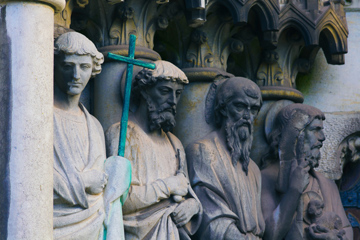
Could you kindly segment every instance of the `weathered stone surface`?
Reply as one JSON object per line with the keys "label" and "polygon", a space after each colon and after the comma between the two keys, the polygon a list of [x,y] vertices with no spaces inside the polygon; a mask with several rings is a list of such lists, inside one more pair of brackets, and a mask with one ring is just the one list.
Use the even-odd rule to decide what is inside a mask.
{"label": "weathered stone surface", "polygon": [[52,111],[53,91],[53,20],[54,10],[51,6],[60,8],[66,1],[55,1],[51,2],[41,1],[31,2],[1,1],[1,28],[2,60],[6,62],[1,69],[2,88],[7,92],[3,95],[2,102],[5,111],[1,121],[5,123],[6,129],[2,129],[1,135],[6,139],[2,144],[7,153],[3,155],[4,172],[2,184],[5,188],[1,195],[7,199],[2,204],[4,215],[1,222],[1,236],[10,239],[43,239],[52,237],[52,171],[53,155],[52,151],[53,133]]}
{"label": "weathered stone surface", "polygon": [[213,119],[216,129],[207,135],[188,145],[186,151],[189,168],[189,174],[192,185],[204,208],[204,217],[195,239],[261,239],[265,229],[265,225],[260,206],[260,172],[258,167],[250,158],[250,153],[253,135],[253,126],[255,118],[260,109],[262,101],[259,87],[249,79],[233,77],[226,80],[219,86],[212,102]]}
{"label": "weathered stone surface", "polygon": [[[135,107],[134,112],[130,113],[126,140],[125,157],[131,161],[132,167],[132,181],[128,199],[123,206],[124,214],[125,237],[131,239],[142,239],[146,238],[175,240],[179,239],[187,239],[196,232],[201,221],[202,211],[201,205],[189,184],[187,167],[184,150],[181,143],[170,131],[175,124],[176,107],[184,87],[188,82],[186,75],[171,63],[163,61],[155,61],[156,70],[144,69],[136,75],[132,91],[132,103]],[[106,133],[108,155],[115,155],[118,151],[118,144],[120,123],[114,123]]]}
{"label": "weathered stone surface", "polygon": [[318,168],[317,167],[317,171],[321,172],[327,177],[331,179],[337,180],[341,178],[342,173],[342,169],[340,156],[339,147],[343,140],[350,135],[360,131],[360,112],[331,112],[329,113],[325,113],[326,120],[324,122],[324,128],[326,139],[324,143],[322,150],[321,148],[322,159]]}
{"label": "weathered stone surface", "polygon": [[359,12],[347,12],[346,15],[350,33],[348,41],[350,51],[346,56],[346,64],[339,66],[327,64],[324,54],[320,49],[313,66],[308,75],[300,74],[296,81],[298,89],[303,93],[305,99],[304,103],[314,106],[325,112],[326,120],[324,123],[325,133],[327,139],[324,144],[322,151],[323,160],[317,170],[324,173],[328,177],[332,179],[338,179],[341,177],[340,162],[336,152],[340,143],[344,138],[358,130],[359,123],[358,121],[360,105],[360,96],[358,92],[360,85],[358,80],[360,75],[360,69],[358,65],[360,58],[357,53],[360,49],[358,42],[360,35],[360,16]]}
{"label": "weathered stone surface", "polygon": [[264,239],[314,239],[343,237],[347,239],[353,239],[353,232],[343,208],[337,187],[334,182],[326,178],[320,173],[314,171],[321,159],[320,149],[325,138],[323,127],[324,114],[319,109],[303,104],[290,104],[282,109],[278,114],[274,128],[270,134],[271,149],[264,163],[264,168],[261,172],[263,178],[261,195],[262,207],[266,224]]}
{"label": "weathered stone surface", "polygon": [[104,133],[100,124],[79,102],[82,93],[90,79],[101,72],[101,65],[104,59],[102,54],[98,52],[94,44],[84,36],[75,32],[68,32],[58,37],[55,42],[54,83],[54,172],[54,239],[63,239],[124,239],[124,233],[122,221],[122,205],[126,198],[131,178],[131,165],[126,159],[119,157],[113,157],[105,161],[106,157]]}

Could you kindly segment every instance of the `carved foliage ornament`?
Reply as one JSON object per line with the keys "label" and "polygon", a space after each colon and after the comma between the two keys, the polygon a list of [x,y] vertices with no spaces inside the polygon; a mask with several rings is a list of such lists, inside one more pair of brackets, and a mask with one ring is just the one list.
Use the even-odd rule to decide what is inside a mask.
{"label": "carved foliage ornament", "polygon": [[281,85],[284,78],[283,76],[283,72],[279,65],[278,60],[279,60],[279,56],[277,52],[268,50],[270,51],[265,51],[263,59],[258,69],[256,77],[256,81],[259,86],[279,86]]}
{"label": "carved foliage ornament", "polygon": [[116,6],[115,17],[111,25],[109,34],[110,40],[110,45],[127,45],[131,34],[137,35],[138,39],[137,45],[153,49],[154,45],[153,41],[156,30],[163,30],[167,28],[169,24],[169,19],[176,17],[179,13],[180,6],[176,2],[168,3],[168,0],[157,0],[159,1],[152,0],[150,1],[142,0],[130,1],[119,4]]}

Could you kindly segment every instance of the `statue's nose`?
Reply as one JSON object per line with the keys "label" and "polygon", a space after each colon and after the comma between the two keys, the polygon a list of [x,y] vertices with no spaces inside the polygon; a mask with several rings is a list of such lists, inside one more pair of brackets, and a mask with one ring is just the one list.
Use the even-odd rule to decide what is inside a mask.
{"label": "statue's nose", "polygon": [[78,80],[80,79],[80,70],[78,66],[74,66],[73,73],[73,79]]}

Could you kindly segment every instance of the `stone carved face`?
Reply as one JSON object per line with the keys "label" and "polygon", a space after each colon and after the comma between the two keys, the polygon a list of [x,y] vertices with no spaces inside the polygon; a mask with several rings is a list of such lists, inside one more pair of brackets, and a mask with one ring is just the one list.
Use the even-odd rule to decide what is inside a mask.
{"label": "stone carved face", "polygon": [[246,130],[251,130],[250,127],[253,123],[255,118],[257,115],[260,108],[260,99],[258,98],[253,98],[246,95],[244,91],[240,91],[232,100],[230,100],[226,106],[227,111],[226,115],[232,122],[236,122],[242,119],[243,123],[243,128],[248,129]]}
{"label": "stone carved face", "polygon": [[226,141],[228,149],[230,150],[232,162],[234,166],[239,162],[241,163],[244,171],[246,174],[248,171],[248,165],[250,161],[250,153],[252,142],[253,123],[260,109],[262,100],[261,99],[261,92],[257,85],[250,80],[242,78],[231,78],[225,81],[218,91],[216,97],[215,115],[217,119],[217,123],[222,125],[225,127]]}
{"label": "stone carved face", "polygon": [[70,54],[72,55],[65,54],[61,54],[63,55],[58,57],[55,63],[54,72],[54,77],[55,83],[60,89],[60,90],[69,95],[75,96],[81,94],[88,82],[92,75],[93,61],[92,57],[89,55],[84,55]]}
{"label": "stone carved face", "polygon": [[166,80],[162,80],[157,82],[154,86],[149,87],[149,88],[142,92],[142,96],[144,97],[147,102],[148,106],[150,122],[150,130],[153,130],[161,128],[166,132],[172,129],[175,125],[175,121],[176,107],[179,100],[182,92],[184,88],[184,84],[174,81]]}
{"label": "stone carved face", "polygon": [[314,168],[318,166],[319,165],[319,161],[321,157],[320,148],[322,147],[322,143],[325,139],[325,136],[323,130],[323,121],[317,118],[316,118],[305,128],[304,133],[305,133],[304,146],[305,155],[308,161],[309,161],[310,167]]}
{"label": "stone carved face", "polygon": [[141,100],[145,100],[148,109],[149,125],[150,132],[158,129],[162,129],[166,132],[170,131],[175,125],[175,119],[176,107],[185,84],[188,84],[189,82],[185,74],[181,70],[171,63],[166,61],[159,60],[154,62],[156,66],[155,70],[145,68],[136,75],[132,90],[132,102],[135,106],[141,104]]}
{"label": "stone carved face", "polygon": [[317,221],[315,220],[321,216],[323,212],[324,204],[321,200],[315,199],[312,200],[311,199],[308,205],[308,210],[307,208],[308,213],[312,220],[312,223]]}

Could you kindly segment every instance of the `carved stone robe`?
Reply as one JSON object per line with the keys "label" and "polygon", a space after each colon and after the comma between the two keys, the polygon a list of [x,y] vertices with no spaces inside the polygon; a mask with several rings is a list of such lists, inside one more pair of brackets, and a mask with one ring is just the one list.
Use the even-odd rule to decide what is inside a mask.
{"label": "carved stone robe", "polygon": [[[103,225],[104,221],[107,228],[107,239],[123,239],[122,216],[120,200],[125,200],[130,181],[130,172],[131,170],[129,162],[124,159],[108,159],[104,167],[104,162],[106,158],[105,151],[104,133],[100,124],[81,104],[82,115],[73,115],[60,109],[54,108],[54,224],[54,239],[84,239],[88,240],[103,239],[103,235],[104,229]],[[85,186],[81,175],[83,171],[94,169],[105,172],[109,175],[109,180],[104,192],[96,195],[88,194],[85,190]]]}
{"label": "carved stone robe", "polygon": [[203,220],[199,229],[196,235],[198,239],[211,240],[224,239],[225,234],[230,225],[235,225],[240,232],[246,235],[247,239],[261,239],[265,229],[265,223],[262,215],[260,198],[261,196],[261,177],[259,169],[255,163],[251,160],[249,166],[248,176],[245,174],[240,163],[233,167],[230,155],[226,149],[222,146],[216,132],[212,132],[206,137],[188,146],[186,150],[190,178],[192,186],[203,206]]}
{"label": "carved stone robe", "polygon": [[[297,212],[295,210],[293,222],[289,224],[293,225],[292,226],[284,237],[283,239],[290,240],[296,239],[294,236],[299,236],[303,239],[309,239],[305,229],[308,228],[311,223],[306,213],[309,204],[315,192],[322,199],[324,203],[323,213],[328,212],[336,213],[341,219],[343,228],[346,233],[347,240],[353,239],[353,232],[345,213],[344,209],[342,205],[338,189],[336,185],[332,180],[328,179],[321,174],[312,169],[309,173],[309,183],[302,195],[303,205],[300,209],[303,209],[302,218],[302,228],[294,226],[298,224],[296,221]],[[271,206],[268,210],[274,211],[280,203],[282,199],[282,194],[276,187],[278,184],[279,166],[279,162],[274,162],[261,171],[264,180],[263,188],[264,200],[266,202],[266,197],[273,197],[271,203],[267,202],[262,203]],[[298,229],[302,230],[302,233],[298,234]],[[302,237],[299,235],[302,234]]]}
{"label": "carved stone robe", "polygon": [[[186,159],[182,144],[173,134],[162,132],[162,138],[167,140],[165,144],[159,144],[149,137],[134,121],[130,115],[130,121],[128,122],[127,137],[125,151],[125,157],[131,161],[132,169],[132,180],[128,198],[123,207],[124,217],[125,239],[145,239],[158,240],[163,239],[169,240],[188,239],[197,229],[201,220],[201,209],[199,214],[193,216],[191,220],[183,227],[177,228],[172,219],[170,214],[175,210],[179,203],[174,202],[163,179],[175,175],[179,165],[179,161],[176,156],[177,149],[180,149],[180,156],[184,161],[184,172],[187,172]],[[118,139],[119,133],[120,123],[116,123],[106,133],[108,155],[115,155],[118,149],[117,144],[113,139]],[[185,198],[194,198],[198,200],[190,187],[189,193]]]}

